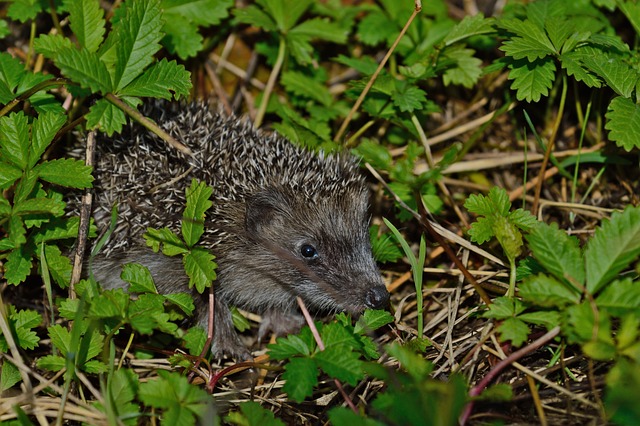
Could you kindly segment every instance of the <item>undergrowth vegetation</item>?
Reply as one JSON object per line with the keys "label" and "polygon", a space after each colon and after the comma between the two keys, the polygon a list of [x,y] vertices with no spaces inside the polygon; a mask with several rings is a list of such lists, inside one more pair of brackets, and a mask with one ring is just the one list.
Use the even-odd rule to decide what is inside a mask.
{"label": "undergrowth vegetation", "polygon": [[[13,0],[0,7],[0,390],[0,420],[9,424],[83,423],[88,424],[221,424],[450,425],[459,423],[636,424],[640,421],[640,161],[640,3],[633,0],[550,0],[491,2],[428,0],[421,4],[406,0],[353,1],[265,0],[236,4],[231,0],[125,0],[111,3],[94,0]],[[258,317],[235,310],[234,321],[255,355],[252,362],[211,359],[205,348],[206,332],[187,323],[195,304],[187,293],[160,295],[146,266],[132,262],[121,271],[130,291],[104,290],[91,278],[79,279],[84,247],[98,251],[107,236],[66,205],[71,194],[91,191],[91,133],[117,134],[130,119],[157,133],[177,149],[186,149],[137,111],[146,98],[212,99],[225,110],[248,115],[257,127],[272,129],[313,151],[349,150],[359,156],[373,188],[371,242],[391,294],[391,311],[368,311],[356,319],[344,314],[310,322],[299,334],[257,343]],[[182,258],[191,285],[203,293],[216,284],[215,257],[198,244],[213,188],[194,180],[187,189],[181,235],[151,227],[144,236],[149,249]],[[66,157],[65,152],[87,140],[87,163]]]}

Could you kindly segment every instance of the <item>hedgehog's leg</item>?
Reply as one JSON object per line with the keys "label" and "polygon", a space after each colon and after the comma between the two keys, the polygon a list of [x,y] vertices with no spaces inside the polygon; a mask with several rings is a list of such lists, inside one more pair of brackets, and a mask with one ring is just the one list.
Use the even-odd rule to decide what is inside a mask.
{"label": "hedgehog's leg", "polygon": [[289,312],[273,309],[265,312],[262,316],[262,321],[259,329],[258,338],[261,342],[271,331],[278,336],[282,336],[293,333],[297,333],[304,324],[305,321],[302,315],[296,312]]}
{"label": "hedgehog's leg", "polygon": [[[238,361],[250,360],[252,358],[247,348],[241,341],[235,329],[232,318],[232,315],[228,305],[223,299],[216,294],[214,305],[214,313],[213,336],[211,351],[215,358],[222,358],[225,356],[230,356],[234,358]],[[198,311],[198,324],[208,330],[209,308]]]}

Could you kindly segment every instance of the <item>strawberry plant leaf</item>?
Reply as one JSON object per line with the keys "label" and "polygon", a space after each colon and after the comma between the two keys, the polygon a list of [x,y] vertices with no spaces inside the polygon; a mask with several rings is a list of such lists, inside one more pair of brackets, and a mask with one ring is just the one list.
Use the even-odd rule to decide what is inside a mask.
{"label": "strawberry plant leaf", "polygon": [[561,307],[574,304],[579,303],[581,297],[581,293],[564,282],[559,281],[552,277],[544,274],[538,274],[526,278],[519,286],[519,295],[525,300],[534,303],[539,306],[548,307]]}
{"label": "strawberry plant leaf", "polygon": [[162,253],[168,256],[175,256],[181,254],[186,254],[188,250],[178,236],[173,233],[170,229],[165,227],[160,229],[148,228],[143,237],[145,239],[147,246],[152,248],[156,253],[162,248]]}
{"label": "strawberry plant leaf", "polygon": [[380,11],[374,10],[361,20],[358,26],[358,36],[363,43],[370,46],[374,46],[389,39],[397,34],[397,28],[396,24]]}
{"label": "strawberry plant leaf", "polygon": [[22,170],[26,168],[28,163],[29,137],[29,131],[28,120],[22,111],[18,113],[13,113],[8,116],[0,117],[0,153],[3,159],[18,167]]}
{"label": "strawberry plant leaf", "polygon": [[120,133],[124,124],[126,123],[126,115],[122,110],[105,99],[99,99],[90,108],[89,113],[86,114],[87,126],[90,129],[99,129],[104,132],[109,136],[113,135],[115,133]]}
{"label": "strawberry plant leaf", "polygon": [[52,113],[40,114],[37,119],[33,121],[31,138],[32,140],[28,156],[28,163],[26,167],[33,168],[53,139],[56,134],[62,127],[66,121],[66,116],[64,115]]}
{"label": "strawberry plant leaf", "polygon": [[165,58],[152,65],[136,78],[128,85],[120,91],[120,95],[143,97],[152,97],[170,100],[173,95],[176,99],[188,95],[191,88],[191,81],[189,72],[187,72],[182,64],[178,64],[174,61],[169,62]]}
{"label": "strawberry plant leaf", "polygon": [[41,179],[51,183],[63,186],[81,189],[92,187],[93,177],[91,173],[93,168],[86,165],[81,161],[67,158],[48,161],[44,161],[35,167],[34,170]]}
{"label": "strawberry plant leaf", "polygon": [[151,274],[148,268],[138,263],[126,263],[123,267],[120,277],[123,281],[129,283],[129,287],[128,291],[132,293],[150,293],[157,294],[158,292],[156,288]]}
{"label": "strawberry plant leaf", "polygon": [[57,53],[56,58],[56,64],[64,75],[84,88],[90,89],[92,92],[105,94],[113,90],[112,80],[106,65],[100,59],[96,52],[91,52],[85,49],[65,48]]}
{"label": "strawberry plant leaf", "polygon": [[501,20],[499,25],[511,32],[513,32],[518,36],[508,39],[499,49],[505,52],[506,55],[512,57],[516,60],[527,58],[528,62],[533,62],[539,59],[545,58],[549,55],[555,55],[556,51],[552,43],[545,32],[539,26],[528,20],[522,21],[515,19]]}
{"label": "strawberry plant leaf", "polygon": [[479,217],[472,225],[468,232],[468,234],[471,240],[479,244],[482,244],[490,240],[494,235],[493,224],[493,220],[489,218],[485,217]]}
{"label": "strawberry plant leaf", "polygon": [[7,360],[4,360],[0,369],[0,391],[3,392],[12,387],[16,384],[19,383],[22,379],[19,369],[13,364]]}
{"label": "strawberry plant leaf", "polygon": [[363,378],[362,362],[359,357],[358,353],[350,350],[346,350],[343,346],[326,347],[325,350],[317,352],[313,358],[320,368],[332,377],[340,380],[355,386],[359,380]]}
{"label": "strawberry plant leaf", "polygon": [[281,82],[282,84],[288,92],[313,100],[327,107],[332,103],[333,99],[326,86],[311,78],[299,72],[290,71],[282,73]]}
{"label": "strawberry plant leaf", "polygon": [[24,74],[24,67],[19,60],[13,57],[9,54],[3,51],[0,55],[0,103],[7,103],[15,97],[14,91],[20,82],[22,77]]}
{"label": "strawberry plant leaf", "polygon": [[599,308],[607,310],[610,314],[618,316],[623,316],[628,313],[640,313],[640,282],[634,282],[629,278],[615,280],[605,287],[596,299],[596,303]]}
{"label": "strawberry plant leaf", "polygon": [[217,266],[213,260],[214,256],[204,249],[194,248],[184,256],[183,261],[185,267],[185,271],[189,277],[189,288],[195,287],[199,293],[203,293],[205,289],[211,286],[212,282],[216,279],[216,274],[215,270]]}
{"label": "strawberry plant leaf", "polygon": [[447,58],[452,61],[456,65],[444,71],[443,78],[446,87],[451,84],[460,85],[467,88],[473,87],[477,82],[482,72],[481,68],[482,60],[473,56],[476,51],[460,46],[455,47],[444,50],[443,58]]}
{"label": "strawberry plant leaf", "polygon": [[620,95],[626,98],[630,98],[635,89],[637,81],[640,77],[640,73],[631,67],[621,58],[611,55],[603,54],[603,52],[597,55],[585,56],[582,58],[582,62],[587,69],[596,74],[604,80],[610,88]]}
{"label": "strawberry plant leaf", "polygon": [[[585,280],[585,263],[577,238],[569,236],[565,231],[558,229],[557,224],[548,225],[544,223],[539,223],[526,238],[536,260],[549,272],[554,275],[557,279],[570,286],[574,284],[583,285]],[[580,293],[579,288],[574,288],[575,292]]]}
{"label": "strawberry plant leaf", "polygon": [[113,71],[113,86],[116,91],[121,90],[139,76],[148,65],[152,63],[154,54],[161,48],[159,42],[162,37],[161,28],[162,26],[160,0],[147,0],[143,1],[127,2],[122,5],[127,8],[123,12],[124,16],[113,24],[113,28],[108,37],[106,44],[115,50],[115,61]]}
{"label": "strawberry plant leaf", "polygon": [[186,205],[181,223],[181,229],[182,235],[188,247],[193,247],[198,241],[204,232],[204,228],[205,212],[212,207],[213,203],[210,199],[213,193],[213,189],[204,182],[199,182],[193,179],[190,186],[186,190]]}
{"label": "strawberry plant leaf", "polygon": [[65,255],[63,255],[61,250],[57,246],[46,244],[44,248],[47,265],[52,278],[61,288],[68,288],[71,278],[72,267],[70,259]]}
{"label": "strawberry plant leaf", "polygon": [[205,330],[201,327],[191,327],[182,338],[184,343],[184,347],[188,350],[190,355],[198,356],[202,353],[205,344],[207,340],[207,334]]}
{"label": "strawberry plant leaf", "polygon": [[538,102],[542,96],[547,96],[555,78],[556,67],[554,61],[548,56],[543,59],[539,59],[532,62],[521,60],[512,63],[509,67],[511,70],[508,78],[514,82],[510,85],[511,89],[516,90],[516,97],[519,101],[524,100],[528,102]]}
{"label": "strawberry plant leaf", "polygon": [[272,17],[257,6],[253,5],[242,8],[237,8],[233,10],[234,18],[234,24],[244,23],[261,28],[266,31],[271,32],[276,32],[278,29],[276,23]]}
{"label": "strawberry plant leaf", "polygon": [[472,16],[465,16],[463,20],[458,23],[447,35],[443,41],[445,46],[449,46],[455,43],[470,37],[487,34],[495,32],[494,25],[494,18],[485,18],[481,12]]}
{"label": "strawberry plant leaf", "polygon": [[316,18],[306,20],[292,28],[288,33],[293,37],[302,37],[308,39],[318,39],[335,43],[342,44],[346,43],[347,35],[346,30],[340,27],[340,26],[325,19]]}
{"label": "strawberry plant leaf", "polygon": [[34,48],[37,53],[41,54],[48,59],[52,59],[56,58],[58,53],[64,50],[70,49],[74,49],[73,43],[70,39],[59,34],[42,34],[34,40]]}
{"label": "strawberry plant leaf", "polygon": [[528,326],[520,318],[507,318],[496,328],[501,337],[501,341],[511,341],[515,347],[520,347],[527,339],[530,331]]}
{"label": "strawberry plant leaf", "polygon": [[244,402],[239,405],[240,412],[231,412],[225,418],[225,420],[233,424],[241,426],[286,426],[281,420],[275,418],[274,413],[260,406],[260,404],[254,401],[247,401],[249,402]]}
{"label": "strawberry plant leaf", "polygon": [[394,322],[394,317],[389,312],[381,310],[375,310],[367,309],[358,319],[354,327],[354,333],[367,333],[376,330],[383,326]]}
{"label": "strawberry plant leaf", "polygon": [[167,300],[182,310],[186,315],[192,315],[195,308],[192,296],[186,293],[175,293],[171,294],[163,295]]}
{"label": "strawberry plant leaf", "polygon": [[158,378],[147,381],[140,384],[138,396],[143,403],[148,406],[163,410],[163,419],[164,423],[172,425],[194,425],[197,418],[201,417],[206,411],[207,405],[210,400],[210,396],[203,390],[190,384],[186,378],[178,373],[162,370],[158,370]]}
{"label": "strawberry plant leaf", "polygon": [[96,52],[103,40],[105,29],[104,11],[97,0],[73,0],[65,2],[65,6],[69,9],[69,16],[70,26],[80,45],[90,52]]}
{"label": "strawberry plant leaf", "polygon": [[306,358],[292,358],[289,363],[284,366],[285,372],[282,377],[286,382],[282,388],[287,393],[289,398],[294,401],[299,403],[312,394],[313,388],[317,385],[319,372],[313,359],[304,357]]}
{"label": "strawberry plant leaf", "polygon": [[17,285],[24,281],[30,273],[32,265],[31,255],[21,248],[16,248],[9,253],[5,265],[4,277],[8,284]]}
{"label": "strawberry plant leaf", "polygon": [[283,360],[299,355],[308,356],[311,354],[311,350],[316,347],[309,344],[311,342],[307,342],[297,335],[293,335],[293,334],[286,337],[281,337],[277,338],[276,343],[268,345],[270,359],[279,360]]}
{"label": "strawberry plant leaf", "polygon": [[587,289],[591,294],[595,294],[600,290],[640,255],[640,207],[633,207],[629,206],[622,213],[614,212],[609,220],[604,221],[587,244],[585,251],[586,279]]}
{"label": "strawberry plant leaf", "polygon": [[555,327],[561,323],[561,317],[559,312],[553,311],[535,311],[521,314],[517,318],[527,323],[543,326],[549,330]]}
{"label": "strawberry plant leaf", "polygon": [[607,121],[605,125],[605,129],[609,130],[609,138],[617,143],[616,144],[629,152],[634,148],[640,148],[640,106],[630,99],[618,96],[613,99],[610,103],[606,115]]}

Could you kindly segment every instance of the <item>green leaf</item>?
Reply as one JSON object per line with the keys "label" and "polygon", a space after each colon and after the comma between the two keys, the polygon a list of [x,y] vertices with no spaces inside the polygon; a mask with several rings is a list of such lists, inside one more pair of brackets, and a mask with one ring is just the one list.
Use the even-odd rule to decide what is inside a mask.
{"label": "green leaf", "polygon": [[9,389],[22,380],[21,374],[17,367],[6,359],[4,359],[1,367],[0,380],[0,392],[3,392]]}
{"label": "green leaf", "polygon": [[312,394],[313,388],[316,385],[319,372],[314,361],[309,358],[293,358],[285,367],[285,373],[281,376],[286,382],[282,388],[288,395],[289,399],[299,403]]}
{"label": "green leaf", "polygon": [[[51,221],[39,229],[34,233],[33,237],[35,243],[48,242],[63,239],[76,238],[78,234],[79,217],[64,218],[60,218]],[[95,236],[95,226],[92,226],[90,232],[90,236]]]}
{"label": "green leaf", "polygon": [[493,303],[489,306],[489,310],[484,313],[482,317],[496,319],[504,319],[517,316],[523,312],[526,307],[521,300],[505,296],[494,299]]}
{"label": "green leaf", "polygon": [[362,362],[359,358],[359,353],[347,350],[340,346],[326,347],[325,350],[317,352],[314,358],[319,367],[332,377],[350,384],[354,386],[362,379],[364,375],[362,367]]}
{"label": "green leaf", "polygon": [[92,186],[93,179],[91,167],[86,165],[81,161],[73,159],[67,158],[48,161],[44,161],[34,168],[39,178],[51,183],[63,186],[81,189],[88,188]]}
{"label": "green leaf", "polygon": [[304,21],[290,30],[288,33],[293,37],[302,37],[323,40],[341,44],[345,43],[347,39],[347,31],[337,24],[331,22],[326,19],[318,18],[313,18]]}
{"label": "green leaf", "polygon": [[138,396],[145,405],[163,410],[163,423],[171,425],[195,425],[196,419],[205,414],[208,402],[210,404],[210,396],[203,390],[189,383],[187,378],[178,373],[158,370],[158,378],[150,380],[146,382],[140,383]]}
{"label": "green leaf", "polygon": [[[565,231],[558,229],[557,224],[548,225],[540,222],[526,238],[535,258],[544,268],[558,279],[569,285],[583,285],[585,281],[585,263],[577,238],[569,236]],[[580,293],[579,289],[575,288],[574,292]]]}
{"label": "green leaf", "polygon": [[87,129],[99,129],[107,134],[107,136],[111,136],[115,133],[120,133],[124,124],[126,123],[126,115],[121,109],[112,104],[107,100],[103,98],[98,100],[90,107],[89,112],[85,117],[87,121]]}
{"label": "green leaf", "polygon": [[43,369],[55,372],[59,371],[66,367],[66,359],[60,356],[51,355],[47,355],[38,359],[36,363],[37,367]]}
{"label": "green leaf", "polygon": [[50,113],[39,114],[41,115],[37,119],[33,121],[31,139],[32,139],[31,148],[28,154],[28,167],[33,168],[53,139],[56,134],[63,126],[67,119],[65,115]]}
{"label": "green leaf", "polygon": [[199,356],[203,352],[204,346],[207,340],[207,334],[205,330],[201,327],[196,326],[189,329],[183,337],[184,347],[188,350],[190,355]]}
{"label": "green leaf", "polygon": [[70,350],[71,335],[69,331],[65,328],[58,324],[51,326],[47,329],[53,346],[65,356]]}
{"label": "green leaf", "polygon": [[617,280],[612,282],[600,293],[596,299],[596,305],[601,309],[606,309],[609,313],[620,317],[628,313],[633,312],[640,316],[640,282],[634,282],[629,278]]}
{"label": "green leaf", "polygon": [[191,57],[196,56],[199,51],[203,48],[203,37],[198,31],[198,27],[191,22],[186,17],[176,14],[167,14],[166,12],[162,14],[165,21],[162,30],[165,35],[161,42],[171,54],[178,55],[183,61]]}
{"label": "green leaf", "polygon": [[490,240],[494,236],[493,223],[493,218],[479,217],[471,226],[468,232],[469,236],[472,241],[477,243],[482,244]]}
{"label": "green leaf", "polygon": [[34,48],[36,52],[49,59],[54,59],[61,51],[74,49],[73,43],[70,39],[59,34],[42,34],[34,40]]}
{"label": "green leaf", "polygon": [[30,255],[20,248],[18,248],[11,251],[7,257],[7,260],[5,264],[5,270],[4,277],[8,284],[17,285],[24,281],[31,271],[32,264]]}
{"label": "green leaf", "polygon": [[394,322],[394,317],[389,312],[382,310],[375,310],[367,309],[358,319],[353,330],[357,333],[369,333],[383,326]]}
{"label": "green leaf", "polygon": [[129,283],[129,292],[134,293],[151,293],[156,294],[158,293],[151,274],[148,268],[138,263],[128,263],[123,266],[122,272],[120,276],[123,281]]}
{"label": "green leaf", "polygon": [[555,311],[533,311],[535,312],[530,312],[519,315],[517,318],[527,323],[543,326],[550,330],[555,327],[561,323],[561,317],[559,312]]}
{"label": "green leaf", "polygon": [[620,58],[614,56],[603,54],[584,56],[581,61],[588,69],[596,74],[604,80],[610,88],[620,95],[629,99],[634,91],[640,75],[636,70],[628,65]]}
{"label": "green leaf", "polygon": [[430,374],[433,369],[433,364],[424,359],[423,357],[408,347],[402,346],[398,343],[394,343],[386,346],[385,349],[390,356],[396,358],[406,372],[415,380],[423,380]]}
{"label": "green leaf", "polygon": [[232,11],[235,17],[234,24],[242,23],[261,28],[268,32],[275,32],[278,30],[277,25],[273,18],[255,5],[250,5],[243,8],[237,8]]}
{"label": "green leaf", "polygon": [[511,70],[508,78],[513,81],[510,88],[517,91],[516,98],[521,101],[522,100],[538,102],[542,96],[547,96],[555,78],[556,67],[554,62],[550,57],[536,60],[533,62],[528,62],[523,60],[517,61],[510,65]]}
{"label": "green leaf", "polygon": [[195,179],[193,179],[190,186],[186,190],[186,206],[183,215],[181,226],[182,235],[188,247],[193,247],[198,241],[204,232],[204,223],[206,211],[212,207],[213,203],[210,199],[213,193],[213,189],[204,182],[199,182]]}
{"label": "green leaf", "polygon": [[596,75],[585,68],[580,60],[580,55],[575,52],[570,52],[566,53],[563,53],[560,58],[562,68],[566,70],[568,75],[573,77],[578,81],[585,83],[588,87],[599,88],[602,86],[600,79]]}
{"label": "green leaf", "polygon": [[361,41],[365,44],[371,46],[375,46],[398,34],[398,28],[394,21],[390,20],[385,14],[378,10],[375,9],[359,22],[357,33]]}
{"label": "green leaf", "polygon": [[370,239],[372,248],[372,252],[375,260],[382,263],[391,262],[395,262],[403,257],[403,253],[399,245],[392,235],[387,233],[383,233],[378,238],[379,225],[372,225],[369,230]]}
{"label": "green leaf", "polygon": [[129,303],[130,297],[123,289],[113,289],[111,290],[106,290],[99,296],[93,299],[89,312],[92,317],[101,318],[122,318]]}
{"label": "green leaf", "polygon": [[314,0],[263,0],[258,2],[275,21],[280,32],[285,33],[293,27],[305,11],[310,7]]}
{"label": "green leaf", "polygon": [[22,170],[18,167],[12,164],[0,161],[0,190],[9,188],[17,180],[22,176]]}
{"label": "green leaf", "polygon": [[250,329],[251,325],[248,320],[236,307],[232,307],[231,312],[233,325],[239,332],[243,332]]}
{"label": "green leaf", "polygon": [[443,41],[446,47],[470,37],[496,32],[493,27],[494,22],[493,18],[485,18],[483,14],[479,13],[472,16],[465,16],[463,20],[456,25],[447,35]]}
{"label": "green leaf", "polygon": [[517,347],[521,346],[527,339],[530,331],[528,326],[521,320],[517,318],[507,318],[497,327],[497,331],[500,333],[501,341],[511,341],[514,346]]}
{"label": "green leaf", "polygon": [[173,61],[168,62],[164,57],[162,60],[154,64],[144,71],[144,73],[136,78],[128,85],[120,91],[120,95],[134,96],[139,97],[152,97],[170,100],[172,96],[178,97],[188,95],[191,88],[191,84],[190,73],[185,70],[184,66]]}
{"label": "green leaf", "polygon": [[193,298],[190,294],[184,293],[172,293],[174,294],[169,294],[163,295],[167,300],[181,309],[184,313],[191,316],[195,308]]}
{"label": "green leaf", "polygon": [[162,253],[168,256],[174,256],[188,253],[188,250],[178,236],[173,233],[170,229],[165,227],[160,229],[148,228],[143,236],[146,242],[147,246],[152,248],[156,253],[162,248]]}
{"label": "green leaf", "polygon": [[224,420],[237,425],[246,426],[284,426],[285,424],[280,420],[275,418],[274,413],[260,406],[259,402],[249,401],[248,402],[244,402],[239,405],[240,412],[231,412]]}
{"label": "green leaf", "polygon": [[353,412],[352,410],[345,407],[335,407],[330,409],[328,413],[330,424],[337,425],[364,426],[383,426],[386,424],[373,419],[363,417],[360,415]]}
{"label": "green leaf", "polygon": [[516,32],[517,36],[511,38],[504,42],[500,49],[507,55],[512,57],[517,60],[526,58],[530,62],[545,58],[549,55],[554,55],[556,52],[555,48],[545,32],[539,27],[528,20],[523,21],[513,20],[504,20],[500,22],[501,26],[505,27],[510,31]]}
{"label": "green leaf", "polygon": [[14,91],[24,76],[24,65],[17,59],[5,52],[0,52],[0,103],[7,103],[15,97]]}
{"label": "green leaf", "polygon": [[44,246],[44,250],[47,264],[50,273],[55,282],[62,288],[68,288],[71,279],[72,267],[70,259],[65,255],[63,255],[61,250],[57,246],[48,244]]}
{"label": "green leaf", "polygon": [[422,110],[427,99],[426,94],[423,90],[413,85],[406,84],[399,84],[396,88],[391,97],[395,106],[402,112],[413,112],[417,110]]}
{"label": "green leaf", "polygon": [[521,254],[523,245],[522,236],[517,227],[505,217],[496,215],[493,219],[492,229],[495,236],[502,247],[507,258],[512,262]]}
{"label": "green leaf", "polygon": [[325,106],[329,106],[333,101],[332,97],[327,87],[312,78],[307,76],[302,73],[293,71],[283,72],[281,79],[281,82],[287,91],[299,96],[313,100]]}
{"label": "green leaf", "polygon": [[12,113],[8,116],[0,117],[0,153],[5,161],[7,161],[23,170],[27,167],[28,162],[29,136],[29,131],[28,120],[22,111],[18,113]]}
{"label": "green leaf", "polygon": [[591,294],[595,294],[620,273],[623,269],[628,267],[640,254],[640,207],[633,207],[629,206],[622,213],[614,212],[609,220],[605,220],[588,243],[585,252],[586,277],[587,289]]}
{"label": "green leaf", "polygon": [[443,80],[446,87],[451,84],[460,85],[467,88],[472,88],[477,82],[482,72],[481,66],[482,60],[473,56],[476,51],[460,46],[455,46],[444,51],[443,57],[446,57],[456,65],[444,71]]}
{"label": "green leaf", "polygon": [[640,148],[640,106],[630,99],[618,96],[614,98],[610,103],[606,115],[607,120],[605,127],[609,132],[609,138],[615,142],[618,146],[623,148],[627,151],[631,151],[634,148]]}
{"label": "green leaf", "polygon": [[18,202],[14,205],[12,213],[15,215],[42,214],[51,214],[55,216],[61,216],[64,212],[65,204],[63,201],[54,199],[37,197],[39,198],[31,198]]}
{"label": "green leaf", "polygon": [[289,335],[286,337],[281,337],[277,338],[276,343],[268,345],[269,357],[275,360],[284,360],[299,355],[310,356],[312,347],[300,337],[296,335]]}
{"label": "green leaf", "polygon": [[103,40],[105,29],[104,10],[101,8],[98,0],[71,0],[65,2],[65,6],[69,9],[69,14],[70,26],[80,45],[90,52],[96,52]]}
{"label": "green leaf", "polygon": [[32,0],[18,0],[12,2],[7,9],[7,16],[14,20],[17,20],[24,24],[27,21],[35,18],[42,10],[42,3],[38,1]]}
{"label": "green leaf", "polygon": [[496,186],[493,186],[486,197],[481,194],[471,194],[464,203],[464,207],[471,212],[479,215],[488,216],[495,213],[505,217],[508,213],[511,206],[508,195],[504,189]]}
{"label": "green leaf", "polygon": [[122,18],[113,25],[113,29],[108,38],[107,45],[115,48],[115,58],[113,81],[113,86],[117,92],[125,87],[141,74],[146,67],[154,61],[153,55],[161,48],[159,42],[162,37],[161,30],[162,26],[160,0],[126,2],[123,5],[126,9]]}
{"label": "green leaf", "polygon": [[206,250],[195,248],[184,256],[183,261],[185,267],[185,271],[189,277],[189,288],[195,287],[199,293],[203,293],[206,288],[210,287],[212,283],[216,278],[216,272],[217,264],[213,261],[215,257]]}
{"label": "green leaf", "polygon": [[579,303],[581,297],[581,293],[572,287],[563,282],[558,281],[552,277],[542,274],[527,277],[519,286],[519,294],[523,299],[544,307],[561,307],[572,304]]}
{"label": "green leaf", "polygon": [[101,61],[96,52],[91,52],[85,49],[66,48],[58,52],[55,62],[64,75],[84,88],[90,89],[92,92],[104,94],[111,92],[113,87],[111,77],[104,62]]}

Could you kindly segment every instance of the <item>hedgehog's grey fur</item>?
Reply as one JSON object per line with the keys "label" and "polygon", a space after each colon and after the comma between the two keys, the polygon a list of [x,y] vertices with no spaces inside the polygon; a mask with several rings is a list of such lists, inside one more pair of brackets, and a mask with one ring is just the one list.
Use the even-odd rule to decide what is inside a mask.
{"label": "hedgehog's grey fur", "polygon": [[[298,295],[313,309],[324,311],[344,310],[357,314],[366,307],[383,307],[388,301],[388,295],[372,257],[367,230],[367,189],[356,160],[348,155],[316,155],[293,145],[279,136],[256,131],[245,121],[215,112],[205,104],[178,105],[155,103],[147,106],[144,112],[195,153],[192,157],[180,153],[137,125],[131,126],[116,140],[100,140],[97,151],[94,216],[99,227],[107,225],[114,202],[119,206],[118,224],[103,253],[94,260],[93,273],[105,287],[122,287],[118,266],[125,262],[137,261],[150,268],[160,292],[187,291],[187,281],[180,259],[161,256],[144,247],[141,236],[149,226],[157,228],[166,226],[178,233],[185,202],[185,189],[194,177],[214,187],[213,206],[207,215],[202,243],[217,256],[219,278],[214,284],[216,298],[213,352],[243,357],[249,353],[239,341],[231,321],[229,306],[233,305],[264,315],[261,336],[269,329],[282,333],[301,324],[295,300]],[[195,294],[198,322],[206,327],[207,307],[202,296]],[[318,257],[306,258],[300,253],[303,245],[312,245],[317,251]]]}

